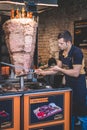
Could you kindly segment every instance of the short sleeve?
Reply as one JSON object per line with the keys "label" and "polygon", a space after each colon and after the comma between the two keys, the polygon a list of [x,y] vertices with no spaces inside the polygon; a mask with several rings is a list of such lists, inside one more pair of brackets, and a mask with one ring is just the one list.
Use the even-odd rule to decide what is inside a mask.
{"label": "short sleeve", "polygon": [[78,48],[79,49],[76,49],[73,55],[73,64],[82,64],[83,56],[83,55],[82,51]]}

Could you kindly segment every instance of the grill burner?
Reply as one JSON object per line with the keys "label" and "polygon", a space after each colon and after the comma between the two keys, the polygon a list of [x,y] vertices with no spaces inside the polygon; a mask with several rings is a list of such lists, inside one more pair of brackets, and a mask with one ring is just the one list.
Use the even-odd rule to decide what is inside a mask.
{"label": "grill burner", "polygon": [[24,79],[24,85],[21,89],[20,82],[20,78],[16,79],[10,80],[4,80],[0,81],[0,93],[3,94],[1,93],[15,92],[19,92],[28,91],[40,89],[45,89],[46,88],[46,84],[45,83],[37,82],[31,82],[27,79]]}
{"label": "grill burner", "polygon": [[[18,76],[16,76],[20,78],[20,86],[21,90],[24,90],[24,77],[30,75],[31,75],[31,79],[29,80],[32,80],[34,75],[34,72],[29,70],[30,71],[26,74],[22,74]],[[2,64],[7,65],[14,68],[19,68],[17,69],[23,68],[24,70],[24,67],[22,66],[18,66],[11,64],[6,63],[4,62],[0,62]],[[13,71],[12,70],[12,72],[13,72]]]}

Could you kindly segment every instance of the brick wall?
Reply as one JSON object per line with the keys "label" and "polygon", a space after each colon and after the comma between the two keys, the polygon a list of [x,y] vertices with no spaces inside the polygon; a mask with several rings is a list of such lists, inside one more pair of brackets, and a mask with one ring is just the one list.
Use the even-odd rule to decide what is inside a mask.
{"label": "brick wall", "polygon": [[73,37],[73,42],[74,40],[74,21],[78,20],[87,19],[87,0],[78,0],[80,1],[73,0],[75,1],[71,0],[65,0],[58,4],[60,5],[58,7],[54,7],[51,9],[40,14],[39,15],[38,35],[38,56],[41,57],[42,61],[42,62],[46,63],[51,56],[56,57],[54,58],[58,59],[58,51],[57,40],[57,36],[60,31],[68,29],[71,33]]}

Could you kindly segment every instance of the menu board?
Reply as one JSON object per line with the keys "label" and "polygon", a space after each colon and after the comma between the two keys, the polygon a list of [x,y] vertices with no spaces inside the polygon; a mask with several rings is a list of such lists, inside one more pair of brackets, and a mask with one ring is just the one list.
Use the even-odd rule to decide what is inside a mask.
{"label": "menu board", "polygon": [[74,43],[75,45],[80,47],[87,46],[87,18],[86,20],[82,20],[76,21],[74,23]]}

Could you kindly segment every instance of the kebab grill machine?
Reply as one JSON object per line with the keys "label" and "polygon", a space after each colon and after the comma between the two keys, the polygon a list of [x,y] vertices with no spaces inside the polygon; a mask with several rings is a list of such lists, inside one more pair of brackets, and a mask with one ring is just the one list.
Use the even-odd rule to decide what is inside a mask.
{"label": "kebab grill machine", "polygon": [[40,76],[38,76],[34,73],[34,69],[32,69],[32,65],[33,61],[34,53],[36,42],[37,25],[38,26],[37,20],[36,22],[32,16],[32,18],[28,18],[28,16],[25,18],[22,14],[22,18],[17,18],[17,16],[14,17],[14,19],[12,14],[12,18],[6,21],[3,25],[3,29],[5,34],[5,38],[6,46],[7,46],[10,58],[11,63],[7,63],[2,61],[0,62],[0,66],[3,66],[1,70],[0,91],[0,93],[9,92],[14,92],[27,91],[37,89],[41,89],[46,88],[45,80]]}

